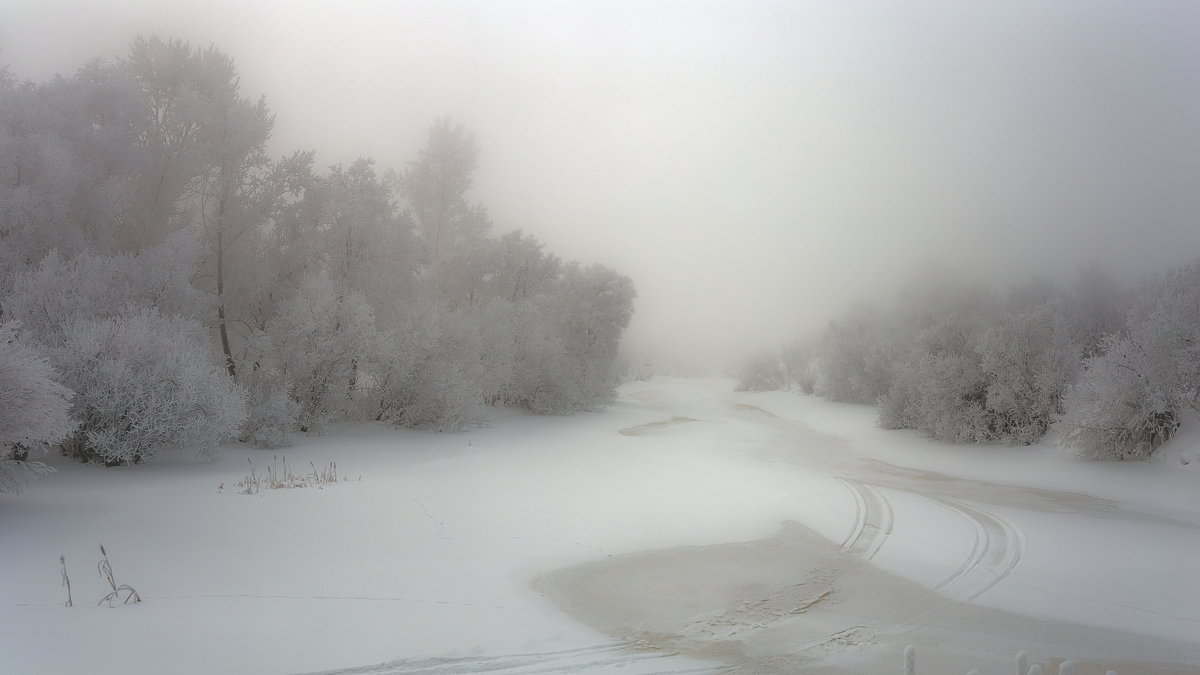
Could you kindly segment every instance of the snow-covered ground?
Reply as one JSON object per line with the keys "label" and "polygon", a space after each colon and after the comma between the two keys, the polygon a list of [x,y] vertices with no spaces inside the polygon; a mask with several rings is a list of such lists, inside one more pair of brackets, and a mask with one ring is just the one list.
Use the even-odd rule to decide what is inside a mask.
{"label": "snow-covered ground", "polygon": [[[602,413],[549,418],[502,411],[493,428],[460,434],[397,431],[374,425],[345,426],[278,453],[232,446],[213,464],[180,457],[131,468],[106,469],[51,459],[60,471],[19,495],[0,495],[0,671],[18,673],[557,672],[582,668],[633,673],[707,671],[729,664],[753,673],[804,667],[814,672],[896,672],[903,644],[917,644],[922,672],[1004,672],[1015,649],[1028,648],[1032,662],[1080,659],[1083,672],[1200,672],[1200,585],[1194,582],[1200,551],[1200,463],[1190,462],[1200,438],[1192,429],[1148,463],[1086,463],[1049,444],[1027,447],[955,447],[874,428],[874,410],[783,393],[733,393],[729,380],[659,380],[626,384],[616,405]],[[330,486],[241,494],[235,485],[254,465],[260,475],[276,453],[298,470],[335,461],[345,481]],[[108,591],[96,571],[99,543],[105,544],[118,582],[135,586],[144,602],[112,608],[94,604]],[[76,607],[65,608],[57,557],[65,554]]]}

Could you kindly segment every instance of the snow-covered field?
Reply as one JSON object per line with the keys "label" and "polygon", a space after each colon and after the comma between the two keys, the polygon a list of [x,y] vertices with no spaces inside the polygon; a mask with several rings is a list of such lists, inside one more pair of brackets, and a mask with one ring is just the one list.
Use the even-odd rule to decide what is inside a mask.
{"label": "snow-covered field", "polygon": [[[557,672],[581,668],[619,672],[706,671],[729,665],[750,672],[898,672],[903,645],[916,644],[922,672],[1011,672],[1010,657],[1020,648],[1048,667],[1067,657],[1081,661],[1081,672],[1200,672],[1200,587],[1194,575],[1200,554],[1200,463],[1191,463],[1200,435],[1189,429],[1150,463],[1089,463],[1073,459],[1049,443],[1028,447],[955,447],[873,427],[874,410],[781,393],[736,394],[728,380],[659,380],[627,384],[610,411],[567,417],[540,417],[504,411],[491,429],[459,434],[410,432],[370,425],[338,428],[279,453],[232,446],[213,464],[181,457],[130,468],[106,469],[51,459],[60,471],[19,495],[0,494],[0,671],[18,673]],[[345,481],[330,486],[240,494],[235,484],[254,466],[261,475],[276,453],[298,470],[335,461]],[[137,588],[142,604],[96,607],[107,590],[96,570],[99,543],[106,545],[117,581]],[[65,554],[76,606],[67,609],[57,561]]]}

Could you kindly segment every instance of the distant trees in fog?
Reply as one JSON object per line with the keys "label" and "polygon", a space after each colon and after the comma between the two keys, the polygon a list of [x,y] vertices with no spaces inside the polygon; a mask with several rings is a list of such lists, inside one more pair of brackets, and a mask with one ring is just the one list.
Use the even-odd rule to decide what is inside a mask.
{"label": "distant trees in fog", "polygon": [[228,437],[267,447],[286,444],[294,431],[318,431],[333,420],[373,419],[404,426],[461,429],[486,422],[486,405],[511,403],[537,412],[564,413],[605,405],[613,397],[617,345],[631,315],[634,291],[630,280],[604,267],[565,263],[520,231],[494,237],[486,209],[468,198],[479,150],[471,133],[447,119],[436,120],[418,157],[400,171],[380,171],[369,158],[318,171],[311,151],[271,159],[265,149],[275,117],[264,102],[243,96],[233,62],[216,48],[197,50],[179,41],[139,38],[125,59],[92,62],[75,75],[43,84],[20,82],[0,68],[0,490],[15,489],[14,476],[32,471],[28,451],[56,444],[80,459],[117,463],[144,461],[170,446],[210,451]]}
{"label": "distant trees in fog", "polygon": [[1068,288],[1037,278],[1001,294],[954,279],[930,277],[908,287],[889,311],[858,306],[834,320],[817,340],[795,343],[773,355],[758,354],[749,359],[739,385],[745,388],[796,388],[835,400],[879,405],[879,426],[891,429],[914,429],[931,438],[951,442],[1034,443],[1057,421],[1061,441],[1085,458],[1108,459],[1143,458],[1172,437],[1184,413],[1200,401],[1200,262],[1169,272],[1133,288],[1124,288],[1099,267],[1086,267]]}

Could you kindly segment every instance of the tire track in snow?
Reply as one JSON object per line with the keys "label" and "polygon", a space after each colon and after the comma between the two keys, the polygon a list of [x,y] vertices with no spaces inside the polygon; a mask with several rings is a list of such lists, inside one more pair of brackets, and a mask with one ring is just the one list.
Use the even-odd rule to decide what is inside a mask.
{"label": "tire track in snow", "polygon": [[[692,621],[685,628],[685,632],[708,639],[728,639],[744,632],[764,628],[777,622],[808,611],[836,593],[829,585],[830,577],[818,577],[781,587],[757,599],[747,600],[736,606]],[[890,502],[876,486],[859,480],[838,477],[855,499],[855,515],[853,527],[840,546],[839,552],[868,561],[875,557],[891,532],[894,519],[894,513]]]}
{"label": "tire track in snow", "polygon": [[401,659],[382,663],[309,673],[306,675],[447,675],[461,673],[557,673],[620,669],[625,672],[650,673],[715,673],[725,671],[726,667],[671,669],[668,663],[657,663],[680,655],[674,653],[644,650],[626,643],[612,642],[580,648],[555,651],[478,656]]}
{"label": "tire track in snow", "polygon": [[[930,621],[954,608],[970,602],[1009,576],[1024,555],[1025,539],[1019,528],[1006,518],[951,497],[937,495],[933,496],[905,490],[954,512],[968,521],[974,530],[972,549],[956,570],[930,589],[930,593],[909,601],[862,624],[852,626],[802,647],[801,652],[836,644],[843,645],[870,641],[882,634],[905,634],[924,626]],[[870,491],[860,488],[870,484],[840,479],[857,493],[859,514],[869,511]],[[858,527],[859,532],[852,531],[840,550],[861,553],[868,548],[860,545],[865,527]],[[856,516],[856,522],[861,523],[867,520],[866,516]],[[878,551],[877,546],[870,555]]]}
{"label": "tire track in snow", "polygon": [[857,480],[835,477],[838,481],[844,484],[854,497],[856,509],[854,526],[839,548],[839,552],[850,554],[868,561],[874,558],[891,533],[894,520],[894,512],[889,501],[874,485]]}

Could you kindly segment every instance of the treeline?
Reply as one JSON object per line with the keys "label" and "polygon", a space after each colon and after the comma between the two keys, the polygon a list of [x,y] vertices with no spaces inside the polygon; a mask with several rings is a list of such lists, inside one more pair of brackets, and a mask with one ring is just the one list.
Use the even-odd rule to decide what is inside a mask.
{"label": "treeline", "polygon": [[1200,266],[1198,262],[1125,286],[1098,266],[1087,267],[1067,287],[1037,278],[1002,293],[947,276],[929,277],[904,289],[891,309],[855,308],[830,323],[821,336],[792,343],[776,353],[760,353],[747,361],[739,377],[739,387],[754,390],[793,388],[837,401],[878,404],[881,428],[914,429],[931,438],[956,443],[1034,443],[1056,422],[1061,442],[1090,459],[1145,458],[1174,435],[1187,409],[1196,409],[1200,394]]}
{"label": "treeline", "polygon": [[516,405],[539,413],[566,413],[605,405],[614,395],[618,343],[633,311],[631,281],[606,267],[565,263],[520,231],[494,236],[486,209],[468,199],[479,148],[470,132],[444,118],[433,125],[420,155],[400,171],[380,171],[369,158],[318,171],[311,151],[272,159],[266,149],[274,118],[264,101],[242,96],[233,61],[215,48],[195,49],[180,41],[138,38],[125,59],[92,61],[75,75],[40,84],[22,82],[0,69],[0,489],[18,489],[20,476],[39,471],[29,452],[55,445],[78,459],[112,464],[144,462],[163,449],[188,446],[207,454],[229,438],[267,447],[286,445],[294,430],[317,431],[332,420],[383,420],[399,426],[458,430],[485,422],[487,405]]}

